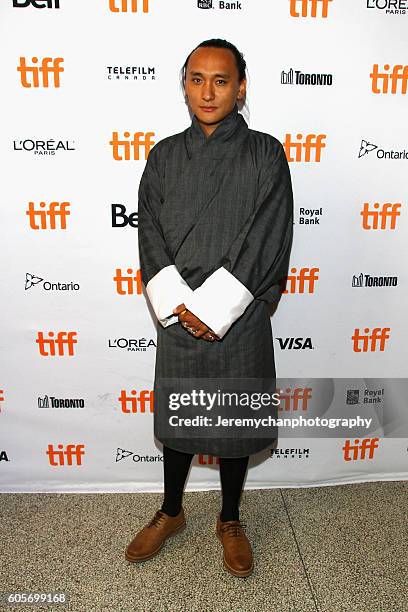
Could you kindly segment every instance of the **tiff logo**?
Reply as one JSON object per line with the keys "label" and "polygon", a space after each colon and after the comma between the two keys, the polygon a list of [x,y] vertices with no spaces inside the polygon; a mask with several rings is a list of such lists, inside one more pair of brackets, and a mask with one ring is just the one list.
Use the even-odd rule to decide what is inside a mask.
{"label": "tiff logo", "polygon": [[74,356],[74,345],[78,342],[76,338],[78,332],[63,332],[65,331],[58,332],[56,339],[54,339],[54,332],[50,331],[48,334],[48,338],[45,338],[43,332],[38,332],[38,337],[35,341],[38,345],[40,355],[45,356],[62,356],[66,355],[70,356]]}
{"label": "tiff logo", "polygon": [[[329,4],[334,0],[290,0],[290,15],[293,17],[310,17],[314,18],[318,17],[327,18],[328,16],[328,10]],[[299,10],[301,11],[299,14]]]}
{"label": "tiff logo", "polygon": [[384,351],[386,342],[390,337],[390,327],[383,328],[373,328],[371,335],[370,333],[370,329],[365,327],[362,334],[359,328],[355,328],[354,333],[351,337],[353,341],[353,352],[369,352]]}
{"label": "tiff logo", "polygon": [[198,461],[199,465],[213,465],[215,461],[215,464],[219,464],[219,457],[210,455],[198,454]]}
{"label": "tiff logo", "polygon": [[118,294],[123,295],[134,295],[135,293],[138,295],[142,294],[142,276],[140,267],[137,271],[135,276],[131,276],[133,273],[133,269],[128,267],[127,271],[127,275],[122,275],[122,270],[119,268],[116,269],[116,274],[113,278],[116,284],[116,289]]}
{"label": "tiff logo", "polygon": [[[306,135],[305,139],[302,143],[303,134],[297,134],[296,139],[301,142],[292,142],[291,134],[286,134],[285,140],[283,144],[288,161],[289,162],[309,162],[313,161],[317,162],[321,162],[321,150],[327,146],[324,142],[326,135],[322,134],[317,135],[315,134],[310,134]],[[295,157],[292,157],[292,152],[293,148],[295,153]],[[314,157],[312,160],[312,151],[314,153]],[[304,151],[304,158],[301,156]]]}
{"label": "tiff logo", "polygon": [[[60,81],[59,74],[65,70],[59,65],[64,61],[62,57],[55,58],[47,57],[42,59],[40,67],[36,66],[27,66],[25,57],[20,57],[20,64],[17,68],[17,71],[20,72],[21,82],[22,86],[26,88],[34,87],[35,88],[42,87],[46,88],[50,87],[49,80],[49,75],[52,74],[53,78],[53,87],[60,88]],[[33,56],[31,60],[34,64],[38,64],[38,58]],[[52,66],[48,65],[52,62]]]}
{"label": "tiff logo", "polygon": [[[387,94],[389,93],[394,94],[398,93],[399,86],[400,84],[400,93],[405,94],[407,93],[408,72],[408,65],[395,65],[392,69],[392,73],[386,72],[391,70],[389,63],[384,65],[384,72],[379,72],[379,64],[374,64],[372,73],[369,74],[372,80],[372,92],[376,94]],[[391,90],[389,90],[389,86],[391,83]]]}
{"label": "tiff logo", "polygon": [[148,405],[150,414],[154,412],[154,392],[145,389],[141,390],[137,398],[137,390],[131,390],[129,395],[122,389],[118,398],[120,403],[122,412],[127,414],[132,413],[146,413],[146,405]]}
{"label": "tiff logo", "polygon": [[363,208],[360,213],[362,220],[362,227],[366,230],[387,230],[385,229],[395,230],[397,219],[400,215],[401,203],[385,203],[380,207],[380,203],[373,203],[373,210],[370,210],[370,204],[365,202]]}
{"label": "tiff logo", "polygon": [[295,389],[287,388],[284,390],[279,390],[279,394],[280,400],[279,410],[287,412],[290,411],[297,411],[299,408],[303,411],[307,411],[308,407],[308,403],[312,396],[312,388],[308,387],[303,388],[293,388]]}
{"label": "tiff logo", "polygon": [[64,444],[57,444],[57,450],[55,450],[54,445],[48,443],[48,449],[46,453],[49,459],[49,464],[54,467],[78,465],[82,465],[82,457],[85,453],[84,449],[86,445],[82,444],[67,444],[64,451]]}
{"label": "tiff logo", "polygon": [[374,457],[374,450],[378,448],[378,444],[379,438],[366,438],[362,440],[355,439],[353,444],[350,440],[346,440],[344,446],[341,448],[344,452],[344,461],[351,461],[373,459]]}
{"label": "tiff logo", "polygon": [[291,293],[292,294],[297,293],[302,294],[306,292],[306,288],[308,294],[314,293],[315,287],[315,283],[318,279],[319,268],[301,268],[297,274],[297,268],[293,267],[290,270],[291,274],[285,277],[283,281],[285,289],[281,292],[285,294]]}
{"label": "tiff logo", "polygon": [[[138,5],[140,5],[140,0],[123,0],[109,0],[109,10],[112,12],[138,12]],[[149,11],[148,0],[142,0],[142,12],[146,13]]]}
{"label": "tiff logo", "polygon": [[[147,160],[148,155],[155,142],[151,140],[151,136],[155,136],[154,132],[135,132],[132,140],[125,140],[130,138],[130,132],[127,131],[123,133],[125,139],[119,140],[118,132],[113,132],[113,136],[109,144],[112,145],[113,157],[114,159],[119,161],[132,159],[135,160],[140,160],[140,147],[144,147],[144,159]],[[120,154],[120,149],[123,149],[124,157]],[[133,157],[130,156],[133,152]]]}
{"label": "tiff logo", "polygon": [[47,208],[47,204],[43,201],[39,203],[39,208],[45,210],[35,210],[35,202],[29,202],[29,206],[26,215],[28,216],[30,228],[35,230],[46,229],[50,229],[52,230],[57,229],[57,218],[58,220],[58,229],[67,229],[66,220],[67,216],[71,214],[68,209],[70,202],[51,202]]}

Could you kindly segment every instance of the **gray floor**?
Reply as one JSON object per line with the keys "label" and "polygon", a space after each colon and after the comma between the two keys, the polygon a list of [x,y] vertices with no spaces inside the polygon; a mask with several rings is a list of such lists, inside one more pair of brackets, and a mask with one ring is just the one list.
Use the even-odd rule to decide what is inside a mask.
{"label": "gray floor", "polygon": [[1,574],[0,591],[67,591],[70,597],[70,606],[0,608],[12,610],[139,611],[203,612],[207,611],[346,612],[408,612],[408,559],[407,482],[378,482],[324,487],[244,491],[241,502],[241,518],[248,523],[247,533],[253,546],[255,561],[255,572],[246,579],[234,578],[222,568],[222,546],[214,534],[216,513],[219,507],[220,495],[218,491],[185,493],[184,504],[188,525],[186,531],[167,541],[159,556],[140,564],[130,564],[124,559],[123,552],[128,542],[161,504],[162,494],[1,494]]}

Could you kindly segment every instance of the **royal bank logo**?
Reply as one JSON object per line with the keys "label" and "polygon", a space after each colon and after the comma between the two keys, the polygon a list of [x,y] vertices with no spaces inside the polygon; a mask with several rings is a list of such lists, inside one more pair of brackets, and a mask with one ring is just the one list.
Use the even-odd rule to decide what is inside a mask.
{"label": "royal bank logo", "polygon": [[319,225],[323,214],[323,207],[315,209],[311,209],[300,207],[299,210],[299,217],[298,221],[299,225]]}
{"label": "royal bank logo", "polygon": [[356,390],[352,390],[348,389],[346,393],[346,404],[349,405],[355,405],[359,404],[359,395],[360,391],[358,389]]}
{"label": "royal bank logo", "polygon": [[66,283],[58,282],[52,282],[44,280],[44,278],[35,275],[28,272],[26,272],[25,283],[25,290],[31,289],[37,285],[42,285],[42,289],[46,291],[77,291],[80,289],[80,285],[78,283],[70,282]]}
{"label": "royal bank logo", "polygon": [[375,389],[365,389],[362,393],[362,397],[360,402],[360,389],[348,389],[346,392],[346,405],[370,404],[376,404],[383,403],[384,400],[385,388],[379,388]]}
{"label": "royal bank logo", "polygon": [[352,276],[352,287],[393,287],[397,286],[398,282],[398,276],[373,276],[366,274],[360,273],[360,274]]}
{"label": "royal bank logo", "polygon": [[116,462],[122,461],[122,460],[130,458],[133,462],[159,462],[163,461],[163,455],[139,455],[138,453],[120,448],[117,448],[116,455]]}
{"label": "royal bank logo", "polygon": [[130,352],[146,352],[147,350],[156,348],[156,344],[153,338],[108,338],[108,348],[121,349]]}
{"label": "royal bank logo", "polygon": [[359,151],[358,158],[364,157],[375,151],[377,159],[408,159],[408,151],[404,149],[398,151],[392,150],[386,150],[382,148],[375,144],[363,139],[361,142]]}
{"label": "royal bank logo", "polygon": [[85,400],[82,398],[60,398],[58,397],[45,395],[44,397],[38,397],[37,404],[38,402],[38,408],[44,409],[55,408],[85,408]]}
{"label": "royal bank logo", "polygon": [[297,85],[320,86],[331,86],[333,83],[333,75],[328,73],[329,74],[321,73],[304,73],[298,70],[291,68],[287,72],[283,71],[281,73],[281,84],[288,85]]}
{"label": "royal bank logo", "polygon": [[384,14],[393,15],[406,15],[408,11],[408,0],[366,0],[366,5],[367,9],[374,9],[379,11]]}
{"label": "royal bank logo", "polygon": [[197,8],[202,9],[213,9],[217,8],[220,10],[242,10],[242,1],[230,2],[225,2],[221,0],[197,0]]}
{"label": "royal bank logo", "polygon": [[153,66],[116,65],[106,66],[107,71],[106,78],[112,81],[151,81],[156,79],[156,68]]}

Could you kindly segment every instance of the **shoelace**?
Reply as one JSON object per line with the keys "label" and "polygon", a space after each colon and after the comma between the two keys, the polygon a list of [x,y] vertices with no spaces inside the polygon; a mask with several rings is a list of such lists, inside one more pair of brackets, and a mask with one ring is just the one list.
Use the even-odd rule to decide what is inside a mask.
{"label": "shoelace", "polygon": [[149,522],[148,527],[154,526],[158,527],[160,522],[161,522],[164,517],[164,515],[161,511],[157,511],[151,521]]}
{"label": "shoelace", "polygon": [[221,526],[220,530],[222,534],[223,533],[228,532],[228,534],[234,537],[238,537],[242,536],[242,528],[247,527],[247,523],[243,521],[235,521],[233,522],[228,522],[228,524]]}

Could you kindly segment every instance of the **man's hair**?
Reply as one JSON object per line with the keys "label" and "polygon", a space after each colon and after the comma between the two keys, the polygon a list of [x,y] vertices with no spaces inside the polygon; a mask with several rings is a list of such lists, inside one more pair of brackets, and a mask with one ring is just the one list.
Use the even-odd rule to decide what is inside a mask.
{"label": "man's hair", "polygon": [[186,59],[180,71],[180,77],[182,89],[184,90],[184,85],[186,74],[186,68],[191,54],[197,49],[201,47],[212,47],[229,49],[234,55],[238,72],[238,79],[240,83],[246,76],[246,62],[242,54],[235,45],[226,40],[218,38],[206,40],[197,45],[190,53]]}

